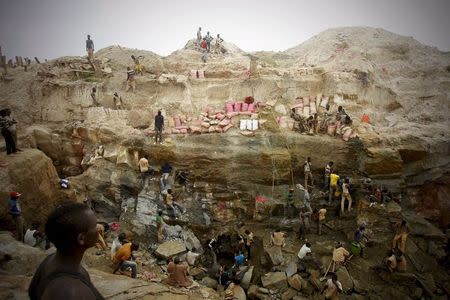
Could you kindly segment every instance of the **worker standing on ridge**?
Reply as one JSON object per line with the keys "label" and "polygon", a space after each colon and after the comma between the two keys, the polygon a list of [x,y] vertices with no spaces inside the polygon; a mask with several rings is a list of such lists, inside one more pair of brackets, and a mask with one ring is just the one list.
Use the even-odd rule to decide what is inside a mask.
{"label": "worker standing on ridge", "polygon": [[133,70],[129,67],[127,67],[127,83],[126,92],[128,92],[129,88],[133,88],[132,89],[133,94],[135,91],[135,85],[136,87],[135,78],[135,71]]}
{"label": "worker standing on ridge", "polygon": [[311,183],[311,188],[313,185],[313,178],[311,170],[311,158],[309,157],[307,157],[307,159],[304,164],[304,177],[305,183],[304,187],[306,191],[308,188],[308,179],[309,179]]}
{"label": "worker standing on ridge", "polygon": [[87,35],[86,46],[86,50],[88,54],[88,60],[91,62],[95,61],[94,60],[94,44],[92,39],[91,41],[90,35]]}
{"label": "worker standing on ridge", "polygon": [[97,100],[97,91],[96,87],[93,87],[91,91],[91,94],[90,95],[93,101],[93,103],[95,106],[99,106],[99,104]]}
{"label": "worker standing on ridge", "polygon": [[52,212],[48,218],[45,228],[46,237],[56,246],[56,254],[50,254],[39,266],[34,275],[28,290],[28,294],[31,300],[46,299],[63,299],[67,300],[82,299],[104,299],[92,283],[89,274],[81,263],[83,257],[86,250],[94,246],[98,238],[98,234],[96,226],[97,222],[95,215],[86,205],[79,203],[72,203],[61,205]]}
{"label": "worker standing on ridge", "polygon": [[211,40],[212,42],[213,38],[210,34],[208,30],[206,37],[205,35],[205,38],[207,46],[207,48],[206,48],[208,53],[210,52]]}
{"label": "worker standing on ridge", "polygon": [[164,118],[161,112],[160,109],[155,117],[155,144],[157,144],[158,143],[158,139],[159,137],[159,142],[161,145],[163,142],[162,137],[162,133],[164,126]]}
{"label": "worker standing on ridge", "polygon": [[198,49],[201,49],[202,36],[201,32],[201,28],[200,26],[197,32],[197,43],[196,45]]}

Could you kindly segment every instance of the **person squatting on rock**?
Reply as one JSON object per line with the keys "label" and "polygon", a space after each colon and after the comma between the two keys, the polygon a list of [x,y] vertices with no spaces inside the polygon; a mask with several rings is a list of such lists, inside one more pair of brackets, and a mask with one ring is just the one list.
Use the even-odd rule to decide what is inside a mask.
{"label": "person squatting on rock", "polygon": [[188,276],[188,269],[189,267],[187,263],[183,262],[180,261],[179,257],[175,257],[175,259],[174,260],[169,262],[167,268],[167,272],[169,276],[164,282],[172,286],[181,287],[187,287],[191,286],[193,282]]}
{"label": "person squatting on rock", "polygon": [[56,247],[56,253],[48,256],[44,260],[39,266],[34,275],[28,290],[28,294],[31,300],[46,299],[62,299],[66,300],[91,299],[104,299],[92,283],[88,273],[81,264],[81,261],[85,252],[88,248],[93,247],[98,240],[97,223],[95,215],[86,205],[79,203],[62,204],[54,210],[49,216],[45,228],[45,233],[48,238]]}
{"label": "person squatting on rock", "polygon": [[133,256],[133,251],[137,251],[139,248],[139,243],[132,241],[134,242],[129,242],[124,244],[116,253],[114,257],[113,261],[116,265],[115,269],[113,272],[114,275],[118,271],[125,272],[129,269],[131,269],[131,277],[136,279],[137,273],[137,265],[135,261],[133,261],[134,257]]}
{"label": "person squatting on rock", "polygon": [[90,35],[87,35],[86,45],[86,49],[88,56],[88,60],[91,62],[95,61],[94,60],[94,43],[91,39]]}
{"label": "person squatting on rock", "polygon": [[[403,221],[401,223],[396,225],[396,232],[392,242],[392,249],[399,247],[402,253],[405,253],[406,247],[406,243],[407,237],[410,232],[410,228],[405,220],[401,220]],[[399,240],[400,241],[399,246],[398,244]]]}
{"label": "person squatting on rock", "polygon": [[136,78],[135,80],[136,75],[135,71],[129,67],[127,67],[127,80],[126,93],[131,88],[133,93],[135,92],[136,82]]}
{"label": "person squatting on rock", "polygon": [[159,143],[162,144],[163,142],[162,138],[162,134],[164,127],[164,118],[160,110],[158,110],[158,112],[156,116],[155,117],[154,124],[155,122],[155,144],[157,144],[159,138]]}
{"label": "person squatting on rock", "polygon": [[167,189],[167,193],[165,201],[166,201],[166,205],[173,211],[173,214],[177,219],[178,215],[176,208],[183,214],[185,211],[183,207],[178,203],[176,201],[172,193],[172,189]]}
{"label": "person squatting on rock", "polygon": [[283,232],[279,229],[276,230],[276,231],[272,233],[271,238],[271,244],[277,247],[281,248],[285,247],[285,233]]}
{"label": "person squatting on rock", "polygon": [[116,91],[113,96],[113,100],[114,108],[117,110],[121,110],[123,105],[123,102],[121,96],[120,97]]}
{"label": "person squatting on rock", "polygon": [[322,291],[322,295],[323,294],[325,299],[338,300],[339,298],[338,294],[342,292],[343,291],[342,286],[342,284],[336,279],[338,279],[336,274],[332,273],[331,273],[329,278],[328,278],[326,283]]}
{"label": "person squatting on rock", "polygon": [[3,138],[4,137],[6,148],[6,152],[8,155],[16,153],[18,151],[17,146],[17,139],[16,134],[17,136],[15,124],[17,123],[14,119],[10,117],[11,113],[12,112],[8,109],[4,109],[0,111],[0,127]]}
{"label": "person squatting on rock", "polygon": [[31,228],[27,229],[24,236],[24,243],[32,247],[35,247],[39,245],[44,239],[43,235],[38,229],[39,225],[34,223],[34,224],[31,225]]}
{"label": "person squatting on rock", "polygon": [[341,207],[341,215],[345,214],[344,213],[345,205],[345,200],[349,201],[348,202],[348,212],[352,211],[351,210],[352,204],[352,200],[351,196],[349,192],[349,179],[347,178],[345,178],[344,182],[342,185]]}
{"label": "person squatting on rock", "polygon": [[307,159],[304,164],[304,175],[305,183],[304,188],[307,189],[308,187],[308,179],[310,182],[312,187],[313,185],[313,178],[311,170],[311,158],[309,157],[307,157]]}
{"label": "person squatting on rock", "polygon": [[22,216],[22,212],[19,201],[19,196],[20,198],[21,194],[15,191],[14,191],[10,193],[10,198],[8,203],[9,209],[9,213],[12,217],[14,221],[16,229],[16,238],[17,240],[22,242],[24,237],[24,220]]}

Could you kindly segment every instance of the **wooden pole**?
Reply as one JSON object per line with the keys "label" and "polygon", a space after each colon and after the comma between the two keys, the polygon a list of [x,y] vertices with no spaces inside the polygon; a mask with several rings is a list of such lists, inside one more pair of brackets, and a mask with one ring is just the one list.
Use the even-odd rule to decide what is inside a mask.
{"label": "wooden pole", "polygon": [[40,64],[40,62],[38,58],[36,57],[34,57],[35,61],[39,64]]}

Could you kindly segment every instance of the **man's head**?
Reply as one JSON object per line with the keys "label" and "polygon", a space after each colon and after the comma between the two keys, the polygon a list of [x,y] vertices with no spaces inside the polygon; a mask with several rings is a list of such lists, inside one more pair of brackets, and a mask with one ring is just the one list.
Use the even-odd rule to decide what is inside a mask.
{"label": "man's head", "polygon": [[349,184],[349,178],[345,178],[344,182],[347,184]]}
{"label": "man's head", "polygon": [[401,225],[404,226],[405,226],[407,222],[405,221],[407,220],[402,220]]}
{"label": "man's head", "polygon": [[326,106],[326,110],[329,110],[330,108],[330,104],[327,104]]}
{"label": "man's head", "polygon": [[341,112],[343,108],[342,106],[338,106],[338,112]]}
{"label": "man's head", "polygon": [[18,199],[21,195],[21,194],[15,191],[11,191],[13,192],[10,192],[10,198],[13,199]]}
{"label": "man's head", "polygon": [[127,71],[131,70],[131,69],[128,65],[127,70]]}
{"label": "man's head", "polygon": [[337,281],[337,279],[338,279],[336,274],[335,273],[331,273],[331,278],[333,281]]}
{"label": "man's head", "polygon": [[69,203],[58,206],[49,216],[45,228],[45,232],[48,238],[55,246],[59,252],[70,254],[76,252],[83,251],[95,245],[98,239],[97,222],[95,215],[86,205],[79,203]]}
{"label": "man's head", "polygon": [[311,160],[311,158],[309,157],[307,157],[307,161],[310,162]]}
{"label": "man's head", "polygon": [[87,39],[89,40],[91,36],[89,35],[87,35]]}
{"label": "man's head", "polygon": [[117,98],[118,94],[117,91],[116,93],[115,91],[114,96],[116,96]]}
{"label": "man's head", "polygon": [[158,114],[160,117],[161,113],[162,115],[161,110],[158,110]]}
{"label": "man's head", "polygon": [[360,231],[364,231],[365,230],[365,226],[363,225],[362,224],[359,228]]}
{"label": "man's head", "polygon": [[159,210],[158,213],[159,216],[162,216],[163,215],[163,211],[161,210]]}
{"label": "man's head", "polygon": [[332,161],[330,161],[329,164],[330,167],[334,165],[334,162]]}
{"label": "man's head", "polygon": [[11,114],[11,110],[12,109],[9,108],[5,109],[5,112],[6,116],[10,116]]}
{"label": "man's head", "polygon": [[174,262],[175,264],[179,264],[180,263],[180,259],[178,256],[174,258]]}
{"label": "man's head", "polygon": [[201,27],[199,27],[199,31],[201,31]]}
{"label": "man's head", "polygon": [[137,241],[133,241],[131,245],[131,250],[133,251],[137,251],[139,248],[139,243]]}
{"label": "man's head", "polygon": [[306,245],[309,249],[311,246],[312,245],[308,242],[307,241]]}
{"label": "man's head", "polygon": [[123,242],[123,241],[127,239],[127,237],[125,233],[123,232],[119,234],[118,239],[122,244]]}
{"label": "man's head", "polygon": [[172,190],[170,189],[168,189],[167,192],[168,194],[172,194]]}
{"label": "man's head", "polygon": [[248,235],[250,234],[250,231],[249,230],[245,230],[245,234]]}
{"label": "man's head", "polygon": [[210,34],[208,30],[207,35],[209,35]]}

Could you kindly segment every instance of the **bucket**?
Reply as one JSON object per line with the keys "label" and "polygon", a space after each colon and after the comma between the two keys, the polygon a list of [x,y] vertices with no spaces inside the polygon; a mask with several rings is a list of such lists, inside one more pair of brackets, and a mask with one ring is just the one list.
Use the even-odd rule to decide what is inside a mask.
{"label": "bucket", "polygon": [[350,248],[350,253],[356,256],[356,255],[360,255],[361,251],[361,248],[359,244],[355,242],[352,242]]}

